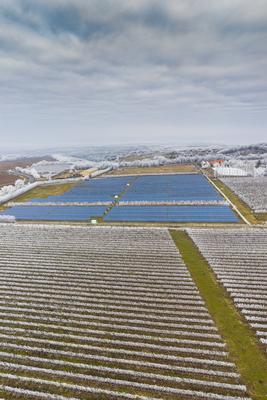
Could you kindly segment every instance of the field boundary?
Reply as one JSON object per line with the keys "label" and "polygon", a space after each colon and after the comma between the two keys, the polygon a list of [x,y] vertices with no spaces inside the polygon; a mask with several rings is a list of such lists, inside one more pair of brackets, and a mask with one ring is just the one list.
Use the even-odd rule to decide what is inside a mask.
{"label": "field boundary", "polygon": [[191,172],[156,172],[138,173],[132,173],[116,174],[106,173],[108,174],[104,176],[105,178],[112,177],[121,177],[134,176],[138,177],[139,176],[149,176],[168,175],[197,175],[201,174],[197,171],[193,171]]}
{"label": "field boundary", "polygon": [[267,357],[258,340],[246,321],[240,314],[234,305],[230,297],[224,288],[217,280],[207,261],[202,255],[193,241],[185,230],[170,230],[170,234],[184,261],[193,279],[196,284],[210,314],[215,322],[219,332],[225,341],[231,358],[235,363],[240,374],[250,393],[251,397],[255,400],[261,400],[266,399],[267,393]]}
{"label": "field boundary", "polygon": [[216,178],[216,182],[213,183],[220,187],[220,191],[221,189],[223,193],[224,192],[227,197],[232,199],[231,201],[235,204],[237,208],[242,210],[243,215],[245,215],[246,219],[249,220],[250,224],[253,225],[264,223],[264,219],[263,221],[258,218],[260,218],[260,214],[255,213],[250,206],[246,203],[239,197],[237,193],[236,193],[220,180],[220,179]]}
{"label": "field boundary", "polygon": [[116,168],[109,173],[109,175],[117,176],[120,175],[149,175],[169,174],[190,173],[199,173],[194,163],[185,164],[183,163],[172,163],[165,165],[143,166],[129,166],[127,165]]}
{"label": "field boundary", "polygon": [[229,198],[216,184],[216,183],[213,182],[207,175],[203,174],[210,183],[211,184],[215,187],[218,192],[227,200],[234,210],[247,225],[251,226],[251,224],[244,216],[239,210],[238,208]]}

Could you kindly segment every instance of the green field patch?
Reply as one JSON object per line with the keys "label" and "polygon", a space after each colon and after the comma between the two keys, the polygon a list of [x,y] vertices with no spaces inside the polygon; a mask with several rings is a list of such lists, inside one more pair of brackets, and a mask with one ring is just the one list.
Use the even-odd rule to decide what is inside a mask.
{"label": "green field patch", "polygon": [[58,196],[63,194],[73,188],[75,184],[73,183],[65,183],[67,184],[51,185],[46,185],[38,187],[35,188],[19,196],[12,201],[17,202],[27,202],[32,200],[33,199],[44,199],[49,197],[50,196]]}
{"label": "green field patch", "polygon": [[267,213],[255,213],[255,216],[258,221],[262,223],[262,222],[266,222],[267,220]]}

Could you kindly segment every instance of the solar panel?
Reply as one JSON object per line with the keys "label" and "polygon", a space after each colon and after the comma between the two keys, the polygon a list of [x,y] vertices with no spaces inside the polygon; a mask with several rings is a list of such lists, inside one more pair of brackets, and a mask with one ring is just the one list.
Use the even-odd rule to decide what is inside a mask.
{"label": "solar panel", "polygon": [[103,202],[111,202],[114,200],[114,196],[120,194],[125,188],[128,182],[129,182],[133,179],[130,177],[112,177],[108,178],[99,178],[81,182],[68,191],[61,195],[51,196],[44,198],[37,198],[30,200],[30,202],[45,203],[70,203],[74,202],[78,203]]}
{"label": "solar panel", "polygon": [[198,222],[238,222],[238,219],[230,207],[226,206],[116,206],[108,213],[104,219],[105,221],[124,222]]}
{"label": "solar panel", "polygon": [[221,196],[211,184],[207,180],[202,174],[178,174],[176,175],[171,175],[141,176],[136,179],[133,184],[122,198],[122,201],[215,201],[222,200]]}
{"label": "solar panel", "polygon": [[101,217],[104,213],[107,207],[103,206],[38,206],[14,206],[3,211],[0,215],[11,215],[15,216],[17,220],[56,221],[85,221],[93,217]]}

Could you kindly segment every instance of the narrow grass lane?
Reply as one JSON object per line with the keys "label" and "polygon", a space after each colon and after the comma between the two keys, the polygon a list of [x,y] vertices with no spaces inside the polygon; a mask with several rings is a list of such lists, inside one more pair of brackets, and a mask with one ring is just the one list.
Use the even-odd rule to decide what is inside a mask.
{"label": "narrow grass lane", "polygon": [[239,313],[225,290],[219,283],[205,258],[201,254],[192,240],[185,231],[170,230],[171,235],[185,262],[191,275],[197,286],[205,302],[209,312],[216,324],[222,337],[226,342],[231,359],[236,363],[237,368],[253,399],[258,400],[267,399],[267,355],[247,323]]}
{"label": "narrow grass lane", "polygon": [[211,179],[214,183],[229,199],[237,208],[248,221],[252,224],[258,224],[262,222],[260,219],[255,216],[255,214],[251,208],[243,201],[227,186],[220,180],[218,179]]}

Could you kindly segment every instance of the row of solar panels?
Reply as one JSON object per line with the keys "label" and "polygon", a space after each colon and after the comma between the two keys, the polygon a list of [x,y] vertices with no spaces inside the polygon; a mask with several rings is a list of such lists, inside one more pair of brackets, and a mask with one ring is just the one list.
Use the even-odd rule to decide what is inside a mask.
{"label": "row of solar panels", "polygon": [[221,196],[207,180],[203,175],[197,174],[186,174],[182,175],[168,175],[146,176],[138,177],[130,187],[123,197],[123,201],[185,201],[183,200],[192,201],[197,201],[204,200],[208,201],[221,200]]}
{"label": "row of solar panels", "polygon": [[238,219],[230,207],[226,206],[116,206],[112,208],[110,212],[105,215],[106,206],[31,206],[27,207],[21,206],[15,206],[6,210],[0,215],[11,215],[15,216],[17,220],[66,221],[87,221],[93,218],[100,217],[104,218],[104,221],[117,222],[215,222],[238,222]]}
{"label": "row of solar panels", "polygon": [[106,221],[122,221],[155,222],[237,222],[238,220],[236,216],[233,212],[230,207],[226,206],[127,206],[113,207],[111,211],[105,218]]}
{"label": "row of solar panels", "polygon": [[30,202],[45,203],[53,202],[54,203],[83,203],[110,202],[114,201],[114,196],[121,194],[127,187],[127,185],[134,179],[131,177],[119,177],[117,178],[99,178],[81,182],[73,187],[68,191],[60,195],[53,195],[46,198],[36,198],[31,200]]}

